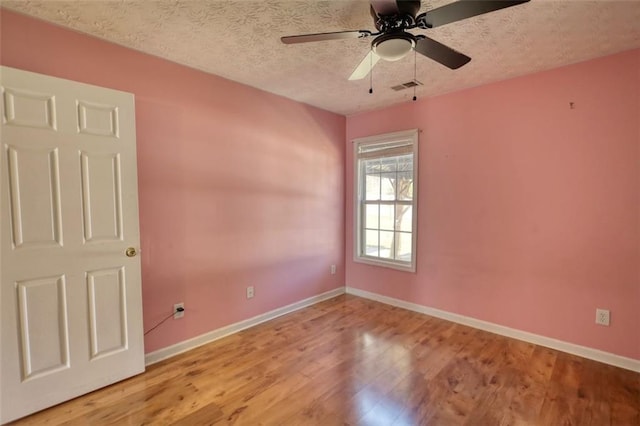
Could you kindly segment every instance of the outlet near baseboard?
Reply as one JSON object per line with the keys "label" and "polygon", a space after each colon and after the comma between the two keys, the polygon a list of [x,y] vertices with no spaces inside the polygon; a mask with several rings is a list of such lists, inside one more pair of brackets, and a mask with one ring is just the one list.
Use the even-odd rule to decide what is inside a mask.
{"label": "outlet near baseboard", "polygon": [[610,311],[606,309],[598,309],[600,308],[596,309],[596,324],[607,326],[611,325],[610,324]]}
{"label": "outlet near baseboard", "polygon": [[185,303],[182,302],[174,304],[173,313],[174,311],[173,318],[175,319],[179,319],[183,317],[184,317],[184,304]]}

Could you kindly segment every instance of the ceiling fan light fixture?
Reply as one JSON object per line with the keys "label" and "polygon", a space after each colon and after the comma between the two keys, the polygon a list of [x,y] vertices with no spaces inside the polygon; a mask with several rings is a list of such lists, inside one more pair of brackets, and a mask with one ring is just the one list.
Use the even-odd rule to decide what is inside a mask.
{"label": "ceiling fan light fixture", "polygon": [[395,33],[385,34],[376,38],[372,43],[372,47],[375,53],[381,58],[388,61],[396,61],[401,59],[409,53],[415,45],[415,39],[411,34],[404,32],[400,33]]}

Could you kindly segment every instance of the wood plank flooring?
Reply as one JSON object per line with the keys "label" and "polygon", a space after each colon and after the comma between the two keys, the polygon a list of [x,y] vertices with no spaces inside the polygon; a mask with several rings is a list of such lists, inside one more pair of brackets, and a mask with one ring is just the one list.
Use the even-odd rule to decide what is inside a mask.
{"label": "wood plank flooring", "polygon": [[349,295],[342,295],[206,345],[152,366],[143,374],[25,418],[14,424],[29,425],[101,425],[106,424],[157,425],[431,425],[640,425],[640,374],[412,312]]}

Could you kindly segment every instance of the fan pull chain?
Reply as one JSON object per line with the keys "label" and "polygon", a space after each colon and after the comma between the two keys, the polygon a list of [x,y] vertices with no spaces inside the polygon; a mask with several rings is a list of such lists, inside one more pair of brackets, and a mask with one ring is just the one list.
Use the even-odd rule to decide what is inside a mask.
{"label": "fan pull chain", "polygon": [[373,92],[372,82],[373,64],[373,53],[372,49],[370,55],[369,53],[370,59],[370,69],[369,73],[370,77],[370,85],[369,94],[372,94]]}
{"label": "fan pull chain", "polygon": [[417,79],[417,54],[414,46],[414,85],[413,90],[414,92],[413,101],[416,101],[417,99],[416,95]]}

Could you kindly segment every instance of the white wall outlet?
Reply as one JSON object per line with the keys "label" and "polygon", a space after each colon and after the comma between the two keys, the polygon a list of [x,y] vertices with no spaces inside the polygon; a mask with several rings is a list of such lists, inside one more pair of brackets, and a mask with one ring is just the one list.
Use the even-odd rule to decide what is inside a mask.
{"label": "white wall outlet", "polygon": [[[173,313],[173,318],[175,319],[179,319],[183,317],[184,317],[184,304],[183,302],[179,302],[181,303],[174,304],[173,309],[174,315]],[[179,308],[183,310],[179,311]]]}
{"label": "white wall outlet", "polygon": [[247,299],[250,299],[254,297],[254,287],[252,286],[248,286],[246,289],[246,295]]}
{"label": "white wall outlet", "polygon": [[607,326],[611,325],[610,324],[610,311],[606,309],[598,309],[600,308],[596,309],[596,324]]}
{"label": "white wall outlet", "polygon": [[331,275],[335,275],[336,273],[336,266],[334,263],[332,266],[331,264],[330,271]]}

